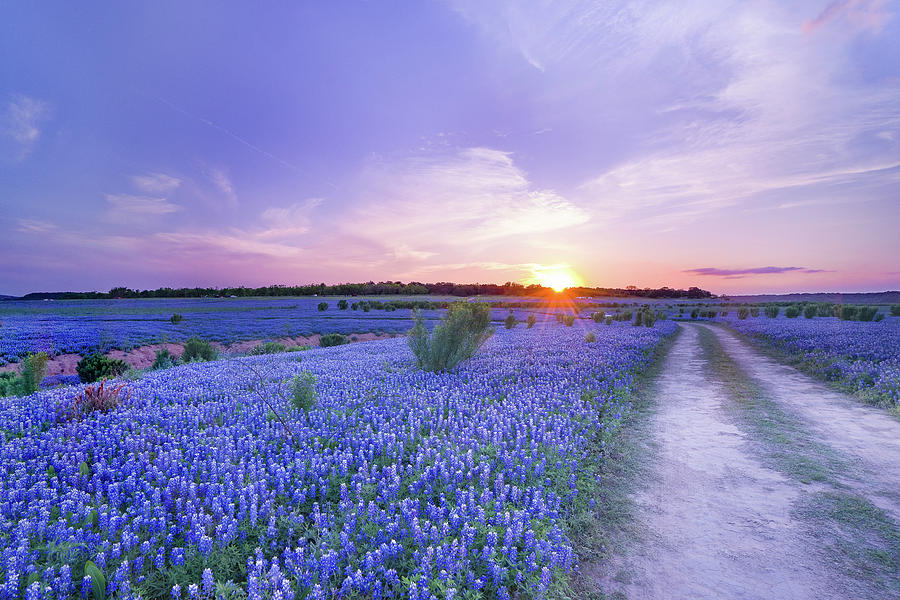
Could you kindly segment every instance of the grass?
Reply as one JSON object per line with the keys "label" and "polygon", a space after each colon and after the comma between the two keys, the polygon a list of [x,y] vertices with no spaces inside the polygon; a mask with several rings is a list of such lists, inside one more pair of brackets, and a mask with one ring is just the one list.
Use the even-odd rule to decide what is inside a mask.
{"label": "grass", "polygon": [[829,446],[814,439],[806,430],[802,421],[768,398],[762,388],[724,351],[714,333],[705,325],[699,332],[701,347],[712,369],[712,375],[720,381],[733,402],[731,412],[739,426],[745,430],[753,441],[751,445],[764,464],[804,484],[815,482],[822,484],[801,494],[792,511],[792,517],[802,522],[807,533],[816,543],[810,546],[811,551],[821,554],[826,562],[834,565],[846,575],[875,590],[879,598],[884,591],[900,595],[900,527],[884,512],[863,496],[853,492],[845,482],[851,481],[858,470],[854,462]]}
{"label": "grass", "polygon": [[[876,394],[873,390],[867,389],[860,390],[843,381],[825,379],[820,370],[821,364],[811,360],[802,353],[796,352],[789,352],[774,341],[769,341],[761,337],[751,336],[729,328],[729,331],[761,353],[773,359],[798,369],[824,383],[834,391],[840,392],[855,398],[867,405],[874,406],[884,409],[900,421],[900,405],[894,403],[892,399]],[[712,323],[718,327],[722,324]]]}
{"label": "grass", "polygon": [[[633,545],[644,533],[644,527],[636,515],[632,498],[642,481],[646,481],[650,466],[645,457],[655,455],[657,446],[650,431],[651,418],[656,409],[655,401],[659,376],[665,364],[667,356],[676,339],[681,333],[680,329],[656,348],[652,363],[638,375],[631,397],[631,408],[614,432],[603,434],[596,439],[590,458],[583,463],[587,474],[579,491],[577,508],[566,521],[567,534],[579,559],[579,567],[564,579],[554,582],[548,597],[560,599],[612,600],[618,596],[606,596],[592,572],[596,566]],[[631,578],[629,573],[616,573],[616,579]]]}
{"label": "grass", "polygon": [[734,403],[731,412],[741,426],[749,433],[764,464],[802,483],[827,482],[833,485],[841,486],[839,474],[849,472],[851,467],[849,460],[827,445],[817,441],[810,436],[801,420],[767,397],[761,387],[723,350],[714,333],[704,326],[699,332],[701,348],[712,369],[714,376],[719,380]]}

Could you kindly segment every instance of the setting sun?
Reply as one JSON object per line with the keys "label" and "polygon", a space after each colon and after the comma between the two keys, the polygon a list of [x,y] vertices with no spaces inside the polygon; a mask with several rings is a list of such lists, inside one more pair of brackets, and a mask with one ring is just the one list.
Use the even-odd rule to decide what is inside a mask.
{"label": "setting sun", "polygon": [[533,280],[543,286],[551,288],[557,292],[560,292],[567,288],[576,287],[582,284],[581,277],[570,268],[566,266],[552,266],[535,269]]}

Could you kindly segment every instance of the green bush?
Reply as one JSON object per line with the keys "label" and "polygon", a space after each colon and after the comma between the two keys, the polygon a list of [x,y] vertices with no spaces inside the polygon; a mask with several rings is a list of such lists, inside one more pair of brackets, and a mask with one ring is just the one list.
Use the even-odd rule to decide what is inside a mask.
{"label": "green bush", "polygon": [[535,315],[531,314],[527,317],[526,322],[527,328],[531,328],[535,325],[536,321],[536,319]]}
{"label": "green bush", "polygon": [[801,311],[798,307],[794,306],[789,306],[785,311],[785,318],[795,318],[799,316]]}
{"label": "green bush", "polygon": [[576,318],[575,315],[565,315],[563,319],[564,324],[567,326],[571,327],[574,323]]}
{"label": "green bush", "polygon": [[605,320],[605,324],[608,325],[612,325],[613,320],[612,316],[607,316]]}
{"label": "green bush", "polygon": [[770,318],[775,318],[779,315],[780,311],[780,306],[770,305],[765,307],[765,315]]}
{"label": "green bush", "polygon": [[352,310],[358,310],[359,306],[359,303],[357,302],[353,302],[350,307],[351,307]]}
{"label": "green bush", "polygon": [[177,364],[177,358],[166,349],[156,350],[154,361],[151,367],[154,370],[170,368]]}
{"label": "green bush", "polygon": [[516,326],[518,322],[516,318],[511,311],[504,320],[504,324],[506,329],[511,329]]}
{"label": "green bush", "polygon": [[317,308],[320,311],[326,311],[328,308],[328,303],[323,301],[323,302],[318,303]]}
{"label": "green bush", "polygon": [[346,310],[348,307],[348,302],[346,299],[342,299],[338,301],[337,306],[340,310]]}
{"label": "green bush", "polygon": [[857,320],[858,310],[857,306],[848,305],[840,306],[839,317],[842,320]]}
{"label": "green bush", "polygon": [[184,350],[180,360],[185,363],[200,361],[209,361],[217,359],[217,353],[209,342],[194,335],[186,341],[184,345]]}
{"label": "green bush", "polygon": [[594,333],[592,332],[588,332],[585,336],[585,342],[589,343],[593,343],[596,342],[596,337]]}
{"label": "green bush", "polygon": [[747,319],[750,313],[750,309],[747,307],[741,307],[738,311],[738,319],[743,320]]}
{"label": "green bush", "polygon": [[873,320],[876,322],[879,322],[885,319],[885,314],[880,312],[876,314]]}
{"label": "green bush", "polygon": [[417,309],[413,315],[415,325],[408,333],[408,340],[418,367],[430,372],[443,372],[453,368],[463,361],[471,358],[494,332],[490,327],[490,306],[483,303],[458,301],[450,304],[446,314],[430,335],[425,327],[421,313]]}
{"label": "green bush", "polygon": [[177,324],[181,322],[183,319],[183,315],[182,315],[178,313],[174,313],[170,318],[170,322],[173,324]]}
{"label": "green bush", "polygon": [[699,309],[696,308],[692,310],[690,314],[691,319],[697,319],[699,315]]}
{"label": "green bush", "polygon": [[808,305],[804,307],[804,318],[811,319],[817,316],[819,308],[815,305]]}
{"label": "green bush", "polygon": [[311,373],[305,372],[300,375],[294,377],[291,383],[291,401],[297,411],[301,411],[307,414],[315,405],[318,398],[316,387],[316,377]]}
{"label": "green bush", "polygon": [[343,345],[349,343],[348,338],[344,335],[337,333],[331,333],[321,336],[319,342],[319,347],[329,347]]}
{"label": "green bush", "polygon": [[858,310],[858,317],[859,321],[871,322],[878,313],[878,307],[874,306],[861,306]]}
{"label": "green bush", "polygon": [[293,346],[286,349],[287,352],[299,352],[306,351],[312,349],[312,346],[308,345],[299,345],[297,346]]}
{"label": "green bush", "polygon": [[890,306],[890,312],[891,316],[896,316],[900,317],[900,304],[894,304]]}
{"label": "green bush", "polygon": [[817,316],[824,317],[830,317],[839,316],[839,311],[838,306],[830,303],[821,303],[817,305]]}
{"label": "green bush", "polygon": [[603,321],[604,321],[605,317],[606,316],[604,311],[599,311],[592,313],[591,317],[595,323],[599,323]]}
{"label": "green bush", "polygon": [[110,358],[98,353],[94,353],[82,358],[75,367],[80,380],[84,383],[92,383],[104,379],[115,377],[124,373],[127,369],[126,363],[122,360]]}
{"label": "green bush", "polygon": [[11,372],[0,373],[0,396],[25,396],[37,392],[46,373],[46,367],[49,357],[44,351],[34,354],[29,354],[22,362],[23,366],[21,372],[18,376]]}
{"label": "green bush", "polygon": [[754,307],[750,309],[750,313],[752,317],[759,317],[760,313],[760,309],[758,307]]}
{"label": "green bush", "polygon": [[269,341],[258,345],[251,349],[248,354],[251,355],[266,355],[286,352],[287,350],[285,345],[277,342]]}

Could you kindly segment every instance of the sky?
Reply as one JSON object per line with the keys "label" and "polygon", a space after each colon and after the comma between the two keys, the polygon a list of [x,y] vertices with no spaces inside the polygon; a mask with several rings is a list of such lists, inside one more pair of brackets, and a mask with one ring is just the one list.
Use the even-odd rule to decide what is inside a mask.
{"label": "sky", "polygon": [[594,286],[697,287],[728,294],[900,289],[900,8],[888,0],[540,2],[467,0],[226,3],[159,0],[151,3],[0,2],[0,294],[127,287],[263,285],[380,280],[532,283],[561,278]]}

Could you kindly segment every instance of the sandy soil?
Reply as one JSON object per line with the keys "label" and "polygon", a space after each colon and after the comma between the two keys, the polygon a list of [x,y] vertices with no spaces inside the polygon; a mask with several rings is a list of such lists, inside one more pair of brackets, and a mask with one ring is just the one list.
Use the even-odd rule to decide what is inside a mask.
{"label": "sandy soil", "polygon": [[711,327],[719,341],[741,368],[760,383],[772,399],[789,408],[801,417],[820,441],[856,459],[861,471],[850,474],[842,483],[861,493],[900,522],[900,422],[886,414],[884,410],[864,405],[857,400],[835,391],[826,385],[795,369],[763,355],[725,328]]}
{"label": "sandy soil", "polygon": [[[183,344],[167,343],[142,346],[128,351],[113,350],[106,354],[110,357],[124,360],[129,366],[140,369],[149,368],[154,362],[156,350],[167,349],[176,357],[181,355],[183,351]],[[77,354],[64,354],[51,357],[48,362],[46,376],[61,375],[75,375],[77,362],[82,358]],[[245,353],[261,343],[272,340],[257,339],[236,342],[226,346],[216,342],[211,343],[217,350],[225,354],[238,354]],[[288,346],[319,346],[320,335],[316,334],[309,337],[289,337],[273,340]],[[389,333],[379,334],[369,332],[348,334],[351,343],[387,339],[395,336]],[[18,372],[21,368],[21,363],[11,363],[0,367],[0,371],[13,371]]]}
{"label": "sandy soil", "polygon": [[833,599],[849,597],[842,581],[807,550],[809,542],[800,523],[792,517],[792,505],[802,492],[801,485],[762,465],[751,451],[745,434],[732,423],[723,407],[729,402],[726,392],[709,376],[709,367],[699,344],[696,326],[688,325],[671,350],[658,383],[659,401],[650,430],[660,451],[653,459],[652,475],[634,499],[638,516],[646,527],[646,534],[593,573],[607,593],[634,599]]}

